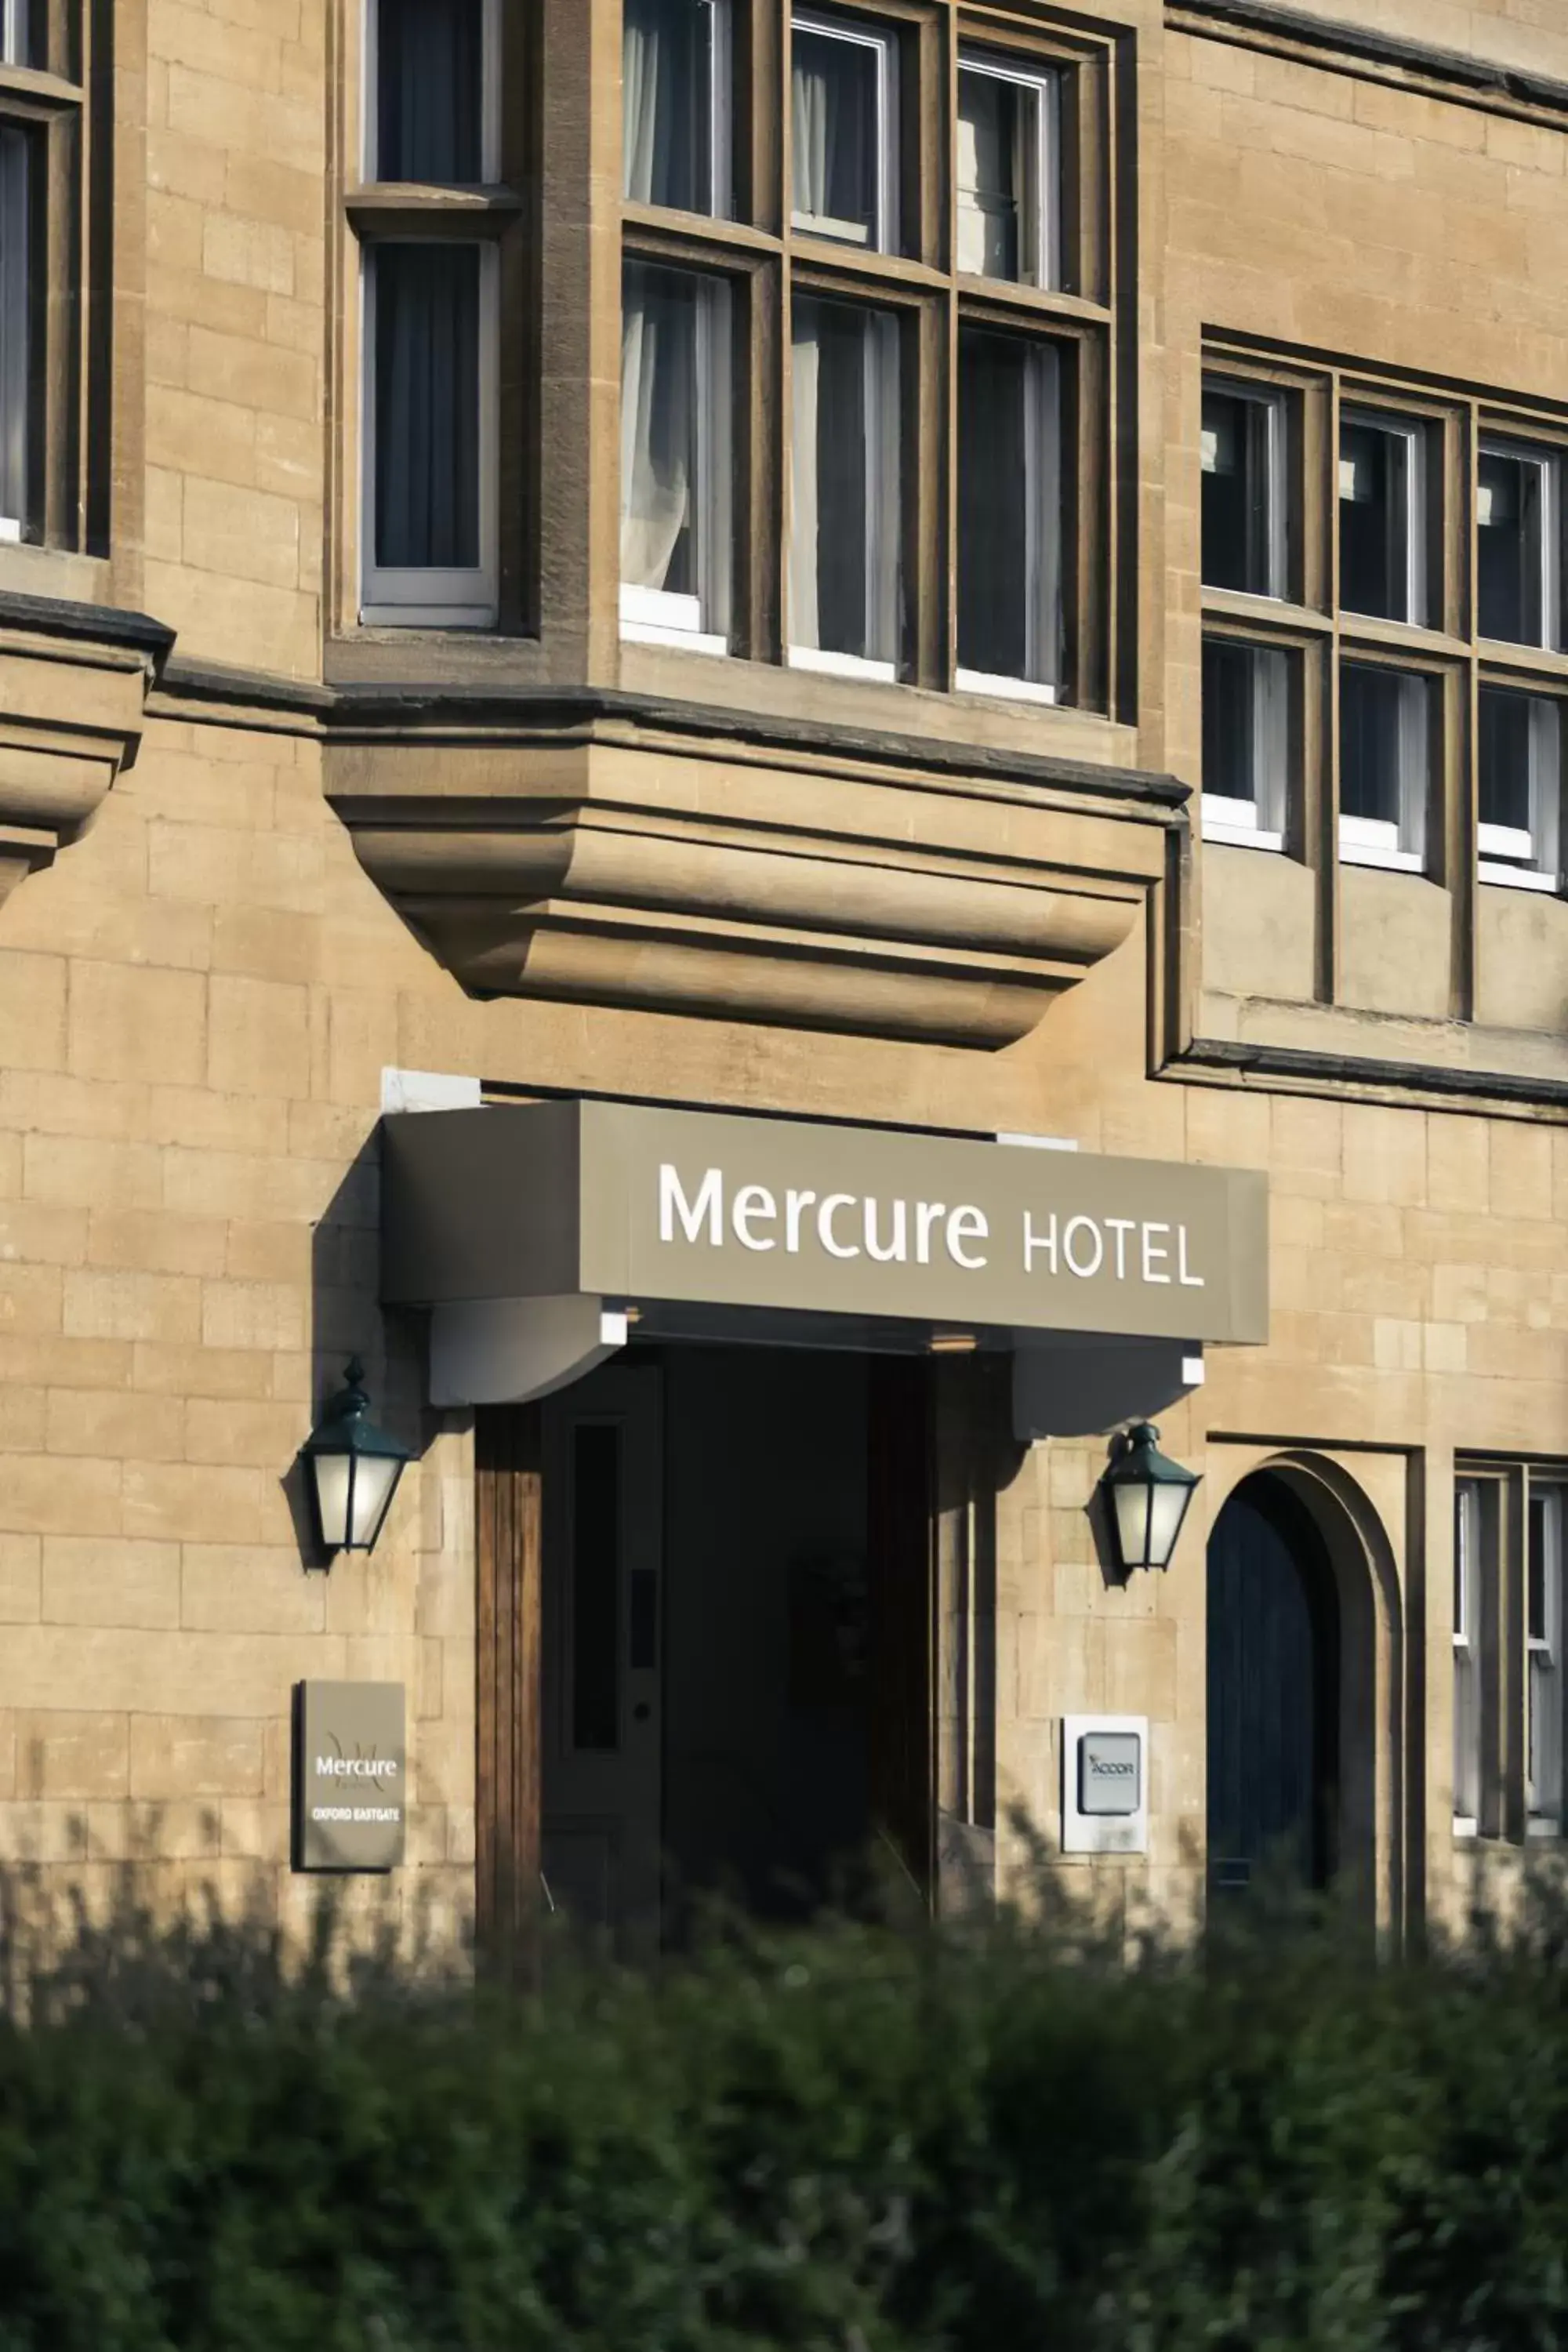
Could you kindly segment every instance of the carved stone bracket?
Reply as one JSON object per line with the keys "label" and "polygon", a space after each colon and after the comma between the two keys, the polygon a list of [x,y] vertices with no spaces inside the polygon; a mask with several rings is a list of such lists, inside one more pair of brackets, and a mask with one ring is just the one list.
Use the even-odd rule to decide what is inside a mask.
{"label": "carved stone bracket", "polygon": [[132,764],[140,742],[147,689],[174,640],[173,632],[144,615],[15,594],[0,594],[0,905],[24,877],[52,862],[58,850],[79,834],[96,812],[121,768]]}
{"label": "carved stone bracket", "polygon": [[329,724],[328,793],[366,870],[437,959],[474,994],[547,997],[995,1049],[1031,1031],[1047,1004],[1122,942],[1165,868],[1166,842],[1185,795],[1171,780],[1031,766],[1027,777],[999,775],[980,757],[973,774],[907,746],[878,757],[873,745],[802,757],[803,747],[695,739],[658,710],[645,722],[612,711],[558,726],[402,707],[384,715],[339,709]]}

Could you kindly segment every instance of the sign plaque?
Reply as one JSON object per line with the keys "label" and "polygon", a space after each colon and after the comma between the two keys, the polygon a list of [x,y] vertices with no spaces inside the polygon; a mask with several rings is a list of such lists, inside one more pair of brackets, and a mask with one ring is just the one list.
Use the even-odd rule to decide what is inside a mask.
{"label": "sign plaque", "polygon": [[1061,1843],[1064,1853],[1137,1854],[1147,1852],[1148,1821],[1149,1725],[1146,1718],[1126,1716],[1066,1717],[1061,1723]]}
{"label": "sign plaque", "polygon": [[405,1687],[402,1684],[307,1682],[298,1685],[295,1696],[294,1825],[295,1867],[302,1871],[380,1872],[397,1866],[404,1860],[406,1776]]}

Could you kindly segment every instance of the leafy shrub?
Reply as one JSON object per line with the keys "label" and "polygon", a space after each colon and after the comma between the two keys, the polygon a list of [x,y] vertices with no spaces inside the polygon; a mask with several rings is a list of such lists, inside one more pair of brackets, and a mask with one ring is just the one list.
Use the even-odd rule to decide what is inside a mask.
{"label": "leafy shrub", "polygon": [[132,1906],[45,1958],[9,1941],[11,2021],[0,2022],[0,2352],[1519,2352],[1568,2342],[1568,1979],[1562,1907],[1543,1895],[1521,1925],[1403,1965],[1376,1967],[1333,1920],[1227,1937],[1186,1958],[1152,1946],[1131,1966],[1069,1919],[914,1934],[848,1923],[776,1938],[719,1933],[655,1982],[581,1966],[553,1972],[544,1996],[514,1999],[398,1965],[387,1950],[350,1967],[329,1913],[314,1952],[296,1966],[260,1921],[156,1928]]}

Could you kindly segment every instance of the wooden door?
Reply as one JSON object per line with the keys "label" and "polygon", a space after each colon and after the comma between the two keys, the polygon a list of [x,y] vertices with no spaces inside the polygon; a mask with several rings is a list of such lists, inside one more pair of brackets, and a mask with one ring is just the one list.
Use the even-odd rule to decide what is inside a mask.
{"label": "wooden door", "polygon": [[540,1864],[541,1755],[539,1703],[541,1651],[542,1420],[537,1405],[482,1410],[476,1418],[477,1686],[476,1782],[476,1912],[481,1959],[504,1973],[529,1976],[535,1958]]}
{"label": "wooden door", "polygon": [[1322,1886],[1331,1875],[1337,1798],[1339,1619],[1331,1566],[1308,1510],[1282,1482],[1265,1475],[1247,1480],[1225,1505],[1210,1539],[1207,1559],[1207,1737],[1209,1876],[1216,1891],[1244,1888],[1263,1870],[1305,1885]]}

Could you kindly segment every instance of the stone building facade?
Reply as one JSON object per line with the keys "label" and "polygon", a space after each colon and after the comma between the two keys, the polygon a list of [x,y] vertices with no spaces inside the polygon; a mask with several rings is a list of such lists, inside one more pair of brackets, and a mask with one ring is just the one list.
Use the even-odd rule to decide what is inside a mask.
{"label": "stone building facade", "polygon": [[[794,12],[778,0],[661,10],[620,0],[497,0],[470,11],[481,90],[474,121],[398,115],[428,12],[376,0],[9,0],[0,87],[0,1852],[97,1888],[134,1858],[166,1894],[206,1885],[300,1916],[313,1883],[290,1866],[291,1694],[301,1681],[400,1683],[408,1706],[406,1859],[374,1895],[448,1937],[531,1904],[563,1707],[651,1706],[688,1873],[808,1868],[860,1808],[922,1886],[1013,1883],[1025,1815],[1059,1844],[1067,1718],[1132,1717],[1146,1728],[1148,1850],[1084,1862],[1113,1894],[1183,1918],[1262,1857],[1263,1824],[1220,1835],[1213,1783],[1255,1744],[1269,1639],[1287,1645],[1296,1726],[1275,1807],[1394,1934],[1453,1905],[1478,1854],[1513,1861],[1563,1824],[1561,1485],[1568,1479],[1568,839],[1561,824],[1568,384],[1568,30],[1547,0],[842,0]],[[1207,1346],[1201,1381],[1131,1357],[1101,1392],[1064,1347],[1031,1420],[997,1330],[826,1331],[804,1381],[786,1323],[632,1313],[624,1351],[541,1405],[520,1371],[435,1402],[427,1316],[383,1292],[383,1118],[584,1097],[902,1136],[1066,1142],[1110,1161],[1263,1171],[1269,1202],[1268,1339]],[[607,1619],[619,1640],[687,1543],[701,1640],[665,1626],[604,1695],[551,1648],[552,1607],[588,1648],[592,1609],[548,1594],[561,1449],[662,1383],[662,1465],[623,1507]],[[376,1549],[321,1564],[310,1538],[298,1453],[349,1353],[412,1459]],[[1157,1404],[1164,1450],[1203,1477],[1169,1571],[1116,1576],[1094,1500],[1111,1431]],[[646,80],[668,18],[684,42],[685,144],[645,171],[627,130],[632,37]],[[434,522],[394,478],[437,430],[407,420],[400,367],[461,422]],[[636,438],[626,327],[679,344],[687,393]],[[765,1756],[710,1700],[766,1675],[745,1629],[752,1555],[777,1681]],[[865,1517],[879,1513],[903,1582],[896,1656],[865,1633]],[[906,1713],[882,1781],[855,1743],[897,1684]],[[1007,496],[964,417],[986,415],[1016,475]],[[660,1832],[606,1788],[563,1805]],[[1284,1614],[1226,1646],[1271,1578]]]}

